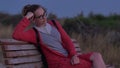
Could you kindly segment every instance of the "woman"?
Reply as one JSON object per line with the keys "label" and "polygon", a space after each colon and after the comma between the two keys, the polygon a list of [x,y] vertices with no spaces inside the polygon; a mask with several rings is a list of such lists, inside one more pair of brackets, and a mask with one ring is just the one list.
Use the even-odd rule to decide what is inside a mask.
{"label": "woman", "polygon": [[42,50],[46,57],[46,59],[48,63],[48,67],[51,68],[91,68],[93,66],[95,68],[106,68],[103,60],[100,54],[98,53],[94,53],[94,52],[86,54],[78,55],[77,55],[73,44],[70,38],[63,29],[60,24],[56,21],[55,20],[56,24],[55,26],[52,21],[47,21],[46,13],[46,9],[40,5],[34,4],[32,5],[28,5],[24,6],[22,15],[23,13],[23,18],[18,24],[15,29],[13,33],[13,38],[15,39],[24,41],[36,44],[36,35],[34,30],[32,29],[30,29],[26,30],[26,26],[27,27],[30,25],[31,21],[34,22],[35,26],[34,26],[37,30],[39,32],[39,36],[40,40],[39,42],[41,46]]}

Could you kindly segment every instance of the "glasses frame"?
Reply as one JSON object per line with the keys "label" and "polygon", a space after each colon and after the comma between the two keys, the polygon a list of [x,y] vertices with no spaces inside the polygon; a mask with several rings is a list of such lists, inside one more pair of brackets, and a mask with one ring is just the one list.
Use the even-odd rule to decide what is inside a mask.
{"label": "glasses frame", "polygon": [[33,17],[36,19],[44,19],[42,18],[47,17],[47,12],[45,12],[41,15]]}

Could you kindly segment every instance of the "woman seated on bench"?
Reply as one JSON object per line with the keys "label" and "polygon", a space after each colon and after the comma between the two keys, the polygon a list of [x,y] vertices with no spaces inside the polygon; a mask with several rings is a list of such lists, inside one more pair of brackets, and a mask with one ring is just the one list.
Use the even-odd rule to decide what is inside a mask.
{"label": "woman seated on bench", "polygon": [[37,43],[36,38],[36,34],[34,30],[32,29],[25,30],[27,29],[25,28],[29,26],[31,22],[35,24],[36,25],[32,27],[35,27],[39,33],[40,42],[39,40],[39,42],[42,50],[46,58],[47,62],[49,68],[92,68],[90,67],[97,68],[106,68],[105,65],[105,64],[100,53],[93,52],[85,54],[79,55],[77,55],[73,44],[70,38],[63,29],[59,22],[55,21],[56,22],[54,25],[52,21],[49,21],[48,22],[46,14],[47,15],[46,9],[43,6],[35,4],[31,5],[28,5],[24,6],[23,11],[22,9],[23,18],[18,24],[15,29],[13,33],[13,38],[15,39],[24,41],[29,42],[36,44]]}

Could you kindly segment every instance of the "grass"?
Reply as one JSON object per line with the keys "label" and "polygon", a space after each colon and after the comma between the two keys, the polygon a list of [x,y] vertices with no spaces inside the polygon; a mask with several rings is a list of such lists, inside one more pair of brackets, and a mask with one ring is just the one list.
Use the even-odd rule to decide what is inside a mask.
{"label": "grass", "polygon": [[[109,37],[107,37],[108,34],[105,35],[99,34],[97,35],[93,37],[92,37],[89,35],[88,35],[85,37],[84,37],[81,35],[74,36],[72,37],[76,38],[80,45],[80,46],[84,53],[85,52],[100,52],[101,53],[106,64],[108,64],[116,66],[115,68],[120,68],[120,53],[119,55],[120,49],[120,44],[119,46],[120,42],[116,42],[116,45],[114,42],[114,44],[107,40],[109,40]],[[73,35],[75,35],[74,33]]]}
{"label": "grass", "polygon": [[13,31],[13,27],[11,26],[1,26],[0,24],[0,38],[11,38],[12,33]]}

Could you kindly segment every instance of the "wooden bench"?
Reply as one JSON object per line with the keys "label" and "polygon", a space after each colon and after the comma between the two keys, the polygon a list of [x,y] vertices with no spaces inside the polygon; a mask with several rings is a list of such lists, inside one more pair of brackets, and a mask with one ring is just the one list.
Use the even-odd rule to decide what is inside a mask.
{"label": "wooden bench", "polygon": [[[0,45],[2,45],[3,55],[4,61],[4,65],[5,63],[6,68],[42,68],[41,56],[33,44],[30,44],[26,42],[14,40],[15,39],[0,39]],[[72,40],[75,45],[76,50],[78,54],[80,54],[80,50],[81,52],[79,45],[76,41],[77,40],[72,39]]]}

